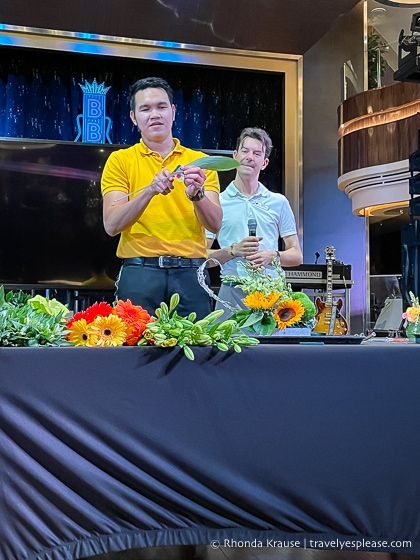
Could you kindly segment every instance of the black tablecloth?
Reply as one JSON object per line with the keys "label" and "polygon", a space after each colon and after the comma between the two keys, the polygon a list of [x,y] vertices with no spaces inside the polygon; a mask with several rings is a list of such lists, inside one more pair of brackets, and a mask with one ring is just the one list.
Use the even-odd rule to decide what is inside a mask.
{"label": "black tablecloth", "polygon": [[180,544],[210,544],[213,539],[228,545],[247,540],[271,546],[274,540],[281,545],[392,551],[420,554],[420,345],[385,344],[354,346],[308,346],[270,345],[244,349],[241,354],[219,352],[211,348],[195,349],[196,361],[187,361],[179,348],[44,348],[0,348],[0,559],[5,560],[71,560],[96,554],[139,547]]}

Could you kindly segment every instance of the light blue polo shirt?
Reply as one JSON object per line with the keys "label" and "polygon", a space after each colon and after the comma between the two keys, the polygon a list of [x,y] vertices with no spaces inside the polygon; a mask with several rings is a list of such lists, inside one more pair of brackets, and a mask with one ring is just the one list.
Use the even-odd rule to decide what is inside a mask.
{"label": "light blue polo shirt", "polygon": [[[262,250],[278,250],[278,238],[296,234],[297,230],[294,216],[289,203],[284,195],[269,191],[261,182],[256,193],[250,197],[244,196],[235,186],[232,181],[220,195],[220,201],[223,211],[222,227],[216,237],[221,247],[228,247],[233,243],[237,243],[249,235],[248,228],[248,221],[251,217],[257,221],[256,235],[263,238],[259,245]],[[222,266],[221,273],[222,278],[229,275],[244,276],[243,266],[238,266],[239,262],[244,262],[244,258],[238,257],[228,261]],[[273,276],[277,276],[276,272],[270,265],[266,271]],[[208,238],[215,238],[214,234],[206,232]]]}

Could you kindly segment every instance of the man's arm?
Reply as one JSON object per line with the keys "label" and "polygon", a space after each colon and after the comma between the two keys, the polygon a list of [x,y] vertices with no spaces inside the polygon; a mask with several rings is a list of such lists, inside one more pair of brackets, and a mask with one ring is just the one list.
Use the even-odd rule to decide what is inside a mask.
{"label": "man's arm", "polygon": [[292,235],[283,237],[283,241],[285,246],[285,250],[279,252],[280,255],[281,265],[285,267],[298,266],[303,263],[303,256],[299,241],[297,234]]}
{"label": "man's arm", "polygon": [[106,193],[103,198],[103,221],[105,230],[109,236],[113,236],[117,235],[134,224],[142,214],[154,196],[159,194],[168,195],[173,189],[173,177],[168,178],[169,170],[163,169],[162,172],[158,173],[153,180],[153,184],[147,187],[136,196],[130,200],[121,191],[113,190]]}
{"label": "man's arm", "polygon": [[[205,195],[201,200],[194,202],[194,210],[200,223],[209,231],[216,234],[220,229],[223,215],[218,193],[210,190],[205,191]],[[190,196],[195,196],[205,186],[206,176],[202,168],[186,166],[183,169],[185,177],[184,182],[186,189],[186,193]]]}
{"label": "man's arm", "polygon": [[198,219],[205,228],[213,233],[217,233],[221,227],[222,219],[222,210],[220,205],[218,193],[213,191],[205,191],[205,197],[198,202],[194,202],[194,209]]}
{"label": "man's arm", "polygon": [[[251,236],[245,238],[237,243],[233,243],[227,247],[216,249],[211,249],[215,239],[207,239],[208,256],[218,260],[221,265],[232,259],[238,257],[246,257],[251,254],[255,254],[258,249],[258,243],[264,238]],[[216,263],[211,263],[209,267],[216,266]]]}
{"label": "man's arm", "polygon": [[[281,265],[285,267],[297,266],[303,263],[303,257],[297,234],[284,237],[285,251],[267,250],[258,250],[258,243],[264,238],[250,236],[237,243],[234,243],[227,247],[212,250],[211,247],[214,243],[214,239],[208,239],[207,244],[209,257],[215,258],[222,264],[236,257],[242,257],[253,264],[266,267],[270,265],[275,257],[280,256]],[[209,266],[216,266],[214,263]]]}

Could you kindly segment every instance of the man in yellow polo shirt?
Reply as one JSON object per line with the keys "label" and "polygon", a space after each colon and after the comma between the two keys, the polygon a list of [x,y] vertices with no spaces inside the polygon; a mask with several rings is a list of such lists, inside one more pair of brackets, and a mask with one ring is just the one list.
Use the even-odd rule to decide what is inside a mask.
{"label": "man in yellow polo shirt", "polygon": [[[151,77],[137,81],[130,89],[130,117],[141,133],[141,139],[139,143],[131,147],[113,152],[108,159],[103,172],[101,185],[103,197],[103,219],[106,232],[112,236],[121,234],[116,255],[122,259],[122,265],[116,284],[116,297],[144,307],[153,314],[162,300],[168,302],[172,293],[178,292],[182,298],[177,311],[181,314],[195,311],[198,317],[202,317],[211,311],[209,296],[197,282],[196,270],[206,258],[206,229],[215,233],[220,229],[222,216],[219,200],[220,189],[217,173],[187,164],[206,154],[181,146],[180,141],[172,136],[172,127],[175,117],[172,89],[164,79]],[[180,164],[185,178],[179,180],[171,175]]]}

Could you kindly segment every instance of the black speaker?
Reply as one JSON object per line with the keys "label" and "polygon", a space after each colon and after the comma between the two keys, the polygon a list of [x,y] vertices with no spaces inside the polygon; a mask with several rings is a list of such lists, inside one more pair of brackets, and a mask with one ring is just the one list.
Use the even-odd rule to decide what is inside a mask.
{"label": "black speaker", "polygon": [[412,175],[409,179],[409,194],[411,195],[420,194],[420,173],[416,173],[418,174]]}
{"label": "black speaker", "polygon": [[409,171],[412,172],[416,171],[420,171],[420,150],[417,150],[417,151],[410,154],[409,157]]}
{"label": "black speaker", "polygon": [[409,214],[411,218],[420,218],[420,197],[412,197],[409,202]]}

